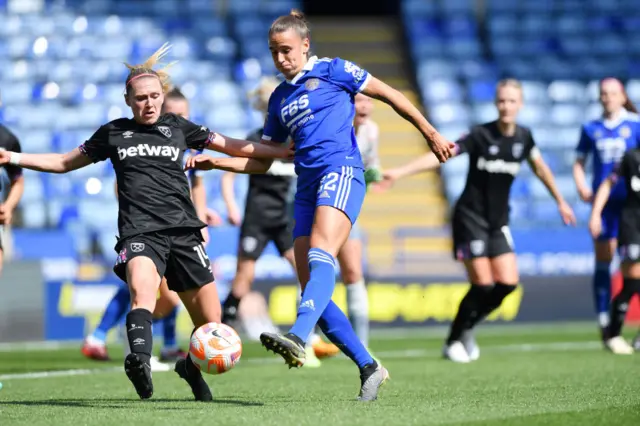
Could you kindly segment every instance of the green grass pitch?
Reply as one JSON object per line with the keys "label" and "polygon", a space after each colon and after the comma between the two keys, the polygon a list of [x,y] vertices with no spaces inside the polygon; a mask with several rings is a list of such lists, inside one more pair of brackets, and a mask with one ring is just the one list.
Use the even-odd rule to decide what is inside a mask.
{"label": "green grass pitch", "polygon": [[[481,346],[481,360],[467,365],[452,364],[439,358],[444,331],[442,327],[374,332],[371,348],[390,371],[391,379],[383,388],[378,401],[366,404],[355,401],[359,386],[358,369],[344,358],[325,360],[319,369],[288,370],[281,360],[254,343],[246,343],[240,365],[224,375],[206,377],[214,393],[214,403],[195,403],[187,386],[172,372],[154,373],[155,394],[151,400],[140,401],[122,371],[121,348],[113,347],[110,354],[118,359],[109,363],[97,363],[83,358],[78,347],[20,349],[3,347],[0,352],[0,425],[277,425],[543,425],[547,426],[640,425],[640,356],[615,356],[603,350],[592,324],[554,324],[545,326],[535,325],[486,326],[478,329],[478,340]],[[33,376],[37,371],[46,372],[46,377]]]}

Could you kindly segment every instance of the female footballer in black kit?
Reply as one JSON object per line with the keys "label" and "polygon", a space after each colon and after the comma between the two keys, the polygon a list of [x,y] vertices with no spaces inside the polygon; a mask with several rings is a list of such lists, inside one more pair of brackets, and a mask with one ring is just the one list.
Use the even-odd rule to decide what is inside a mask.
{"label": "female footballer in black kit", "polygon": [[[65,154],[21,154],[8,151],[0,152],[0,165],[10,164],[42,172],[65,173],[87,166],[94,162],[110,159],[116,172],[119,208],[119,238],[115,248],[119,254],[114,270],[119,277],[128,283],[131,294],[131,310],[126,317],[127,335],[132,353],[126,357],[124,367],[140,398],[145,399],[152,397],[153,389],[149,360],[152,348],[152,316],[161,279],[166,276],[168,288],[178,293],[196,328],[208,322],[220,322],[221,308],[209,260],[203,247],[201,229],[206,225],[199,220],[190,196],[189,184],[184,171],[183,156],[186,149],[210,149],[241,157],[255,157],[244,162],[254,170],[263,163],[262,171],[268,169],[272,158],[287,158],[292,154],[288,148],[277,147],[224,137],[174,114],[161,114],[164,96],[169,86],[166,70],[154,70],[153,66],[167,53],[169,46],[165,44],[142,65],[131,66],[126,82],[125,101],[132,111],[133,119],[122,118],[101,126],[93,136],[79,147]],[[211,401],[212,395],[199,370],[188,358],[178,360],[174,369],[190,386],[196,400]]]}
{"label": "female footballer in black kit", "polygon": [[[523,160],[527,160],[534,173],[545,185],[558,204],[559,212],[565,224],[575,224],[575,217],[571,208],[565,201],[555,185],[553,176],[536,146],[529,129],[516,124],[516,117],[522,105],[522,88],[517,80],[507,79],[498,83],[496,90],[496,105],[499,115],[498,120],[473,127],[469,134],[457,141],[457,154],[469,153],[469,170],[465,188],[455,207],[452,221],[454,258],[463,262],[472,286],[461,302],[443,350],[444,356],[454,362],[466,363],[479,358],[479,349],[471,332],[474,326],[500,306],[505,297],[515,290],[519,280],[512,239],[508,228],[510,188]],[[383,174],[387,187],[399,178],[437,168],[440,162],[430,153],[396,169],[388,170]]]}
{"label": "female footballer in black kit", "polygon": [[624,323],[631,298],[637,293],[640,298],[640,149],[633,149],[626,152],[620,163],[609,177],[603,181],[596,193],[593,204],[589,225],[590,232],[595,237],[599,236],[603,228],[602,212],[617,181],[624,179],[626,190],[626,196],[620,218],[619,243],[619,249],[623,279],[623,286],[619,294],[611,301],[609,333],[606,345],[612,353],[620,355],[629,355],[634,353],[634,348],[620,335]]}

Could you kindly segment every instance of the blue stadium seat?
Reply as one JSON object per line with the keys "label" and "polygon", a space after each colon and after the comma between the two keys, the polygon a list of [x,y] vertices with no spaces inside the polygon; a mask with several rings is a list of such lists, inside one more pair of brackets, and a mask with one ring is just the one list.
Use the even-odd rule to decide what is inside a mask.
{"label": "blue stadium seat", "polygon": [[467,106],[459,103],[443,103],[439,105],[433,106],[430,112],[433,121],[439,125],[455,124],[464,125],[468,125],[470,116]]}
{"label": "blue stadium seat", "polygon": [[428,85],[424,85],[423,95],[428,103],[437,103],[449,101],[452,102],[461,102],[463,99],[463,92],[462,88],[458,82],[454,80],[442,79],[437,80],[431,80]]}
{"label": "blue stadium seat", "polygon": [[548,90],[549,97],[551,101],[556,102],[578,103],[579,104],[585,102],[586,98],[586,88],[580,81],[554,81],[549,85]]}
{"label": "blue stadium seat", "polygon": [[472,110],[472,121],[477,124],[495,120],[498,115],[495,105],[491,102],[487,101],[488,102],[478,103],[474,104]]}
{"label": "blue stadium seat", "polygon": [[[22,221],[25,228],[43,228],[47,226],[47,211],[45,205],[44,200],[30,197],[25,193],[21,202]],[[25,180],[25,184],[29,181]]]}

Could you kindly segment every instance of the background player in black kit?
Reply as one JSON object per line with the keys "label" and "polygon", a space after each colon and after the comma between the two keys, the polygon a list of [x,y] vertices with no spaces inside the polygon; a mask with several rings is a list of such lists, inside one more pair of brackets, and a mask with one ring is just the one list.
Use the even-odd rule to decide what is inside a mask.
{"label": "background player in black kit", "polygon": [[[125,371],[142,399],[151,398],[153,391],[149,360],[152,349],[152,316],[161,279],[166,276],[169,288],[178,292],[195,326],[220,320],[220,305],[209,260],[203,247],[201,229],[206,225],[199,220],[190,197],[189,185],[183,168],[183,156],[186,149],[212,149],[240,157],[262,157],[245,163],[270,165],[270,158],[287,157],[292,153],[287,149],[228,138],[174,114],[161,115],[161,108],[169,85],[166,70],[154,71],[153,66],[168,52],[169,46],[165,44],[141,66],[128,66],[130,71],[126,81],[125,101],[132,111],[133,119],[118,119],[100,127],[96,133],[81,146],[65,154],[22,154],[6,151],[0,153],[0,165],[11,164],[38,171],[64,173],[87,166],[94,162],[110,159],[115,169],[118,188],[119,216],[118,220],[119,238],[115,249],[119,254],[114,270],[130,286],[132,304],[126,320],[128,338],[132,352],[125,358]],[[175,371],[190,385],[196,400],[212,400],[211,392],[196,366],[188,358],[177,361]]]}
{"label": "background player in black kit", "polygon": [[626,190],[626,197],[620,218],[619,243],[619,252],[621,260],[621,269],[623,277],[623,288],[612,301],[610,311],[609,339],[605,342],[608,348],[615,354],[632,355],[635,349],[620,335],[631,299],[635,293],[640,296],[640,149],[634,149],[626,152],[620,163],[610,177],[604,180],[597,191],[593,203],[589,226],[590,231],[593,236],[599,236],[602,231],[602,212],[608,200],[612,189],[619,179],[624,179]]}
{"label": "background player in black kit", "polygon": [[[9,191],[6,198],[3,203],[0,203],[0,274],[2,271],[5,247],[4,240],[6,227],[11,225],[14,211],[21,198],[24,191],[24,179],[21,167],[11,164],[6,164],[4,168],[7,174],[10,184]],[[0,124],[0,150],[5,151],[21,152],[21,146],[16,136],[4,126]],[[3,187],[0,192],[5,192]]]}
{"label": "background player in black kit", "polygon": [[[512,239],[508,228],[510,188],[523,160],[527,160],[534,173],[544,184],[557,202],[560,215],[565,224],[575,224],[575,216],[570,206],[566,203],[555,185],[554,178],[535,144],[530,130],[516,124],[516,117],[522,105],[522,89],[518,80],[508,79],[497,83],[495,103],[499,114],[498,120],[477,126],[457,142],[457,154],[469,153],[469,170],[465,189],[456,204],[452,219],[454,254],[456,259],[463,262],[472,286],[461,302],[443,351],[446,358],[456,362],[468,362],[479,358],[479,349],[471,332],[472,328],[500,305],[505,297],[515,290],[519,280]],[[384,176],[388,186],[399,178],[439,167],[439,162],[431,152],[399,168],[385,171]]]}
{"label": "background player in black kit", "polygon": [[[236,320],[240,300],[250,291],[255,275],[255,264],[269,242],[273,241],[280,254],[295,268],[291,222],[291,216],[288,210],[289,203],[288,196],[295,172],[293,163],[275,161],[267,174],[258,174],[249,176],[249,185],[246,197],[244,216],[242,216],[236,203],[233,189],[234,173],[228,172],[223,175],[221,184],[223,197],[228,211],[228,218],[231,225],[241,226],[238,249],[237,267],[231,290],[223,306],[222,321],[228,323]],[[270,95],[280,83],[276,78],[264,78],[255,92],[250,95],[254,98],[253,105],[255,109],[265,114]],[[262,140],[262,129],[257,129],[246,138],[257,143]]]}

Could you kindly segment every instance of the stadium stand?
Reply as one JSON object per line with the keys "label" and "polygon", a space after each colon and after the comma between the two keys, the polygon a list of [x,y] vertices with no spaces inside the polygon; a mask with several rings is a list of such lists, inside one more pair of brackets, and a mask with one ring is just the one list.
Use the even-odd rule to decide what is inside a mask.
{"label": "stadium stand", "polygon": [[[496,113],[492,104],[495,84],[501,78],[511,77],[523,80],[525,103],[519,122],[530,127],[543,154],[556,176],[564,196],[574,205],[579,221],[584,223],[588,217],[589,207],[579,202],[570,172],[582,122],[600,113],[597,89],[598,79],[609,76],[627,79],[640,76],[640,53],[636,41],[640,15],[632,0],[602,1],[595,0],[581,1],[525,0],[514,2],[495,0],[476,2],[469,0],[438,0],[434,1],[406,0],[402,6],[403,21],[423,101],[433,123],[449,138],[456,139],[472,125],[496,118]],[[533,178],[527,166],[523,168],[513,188],[511,220],[513,228],[528,228],[561,226],[555,205],[540,182]],[[441,171],[447,200],[453,203],[463,189],[468,163],[465,156],[445,164]],[[626,83],[631,100],[640,101],[640,81],[631,79]],[[485,4],[485,9],[477,8],[476,4]]]}

